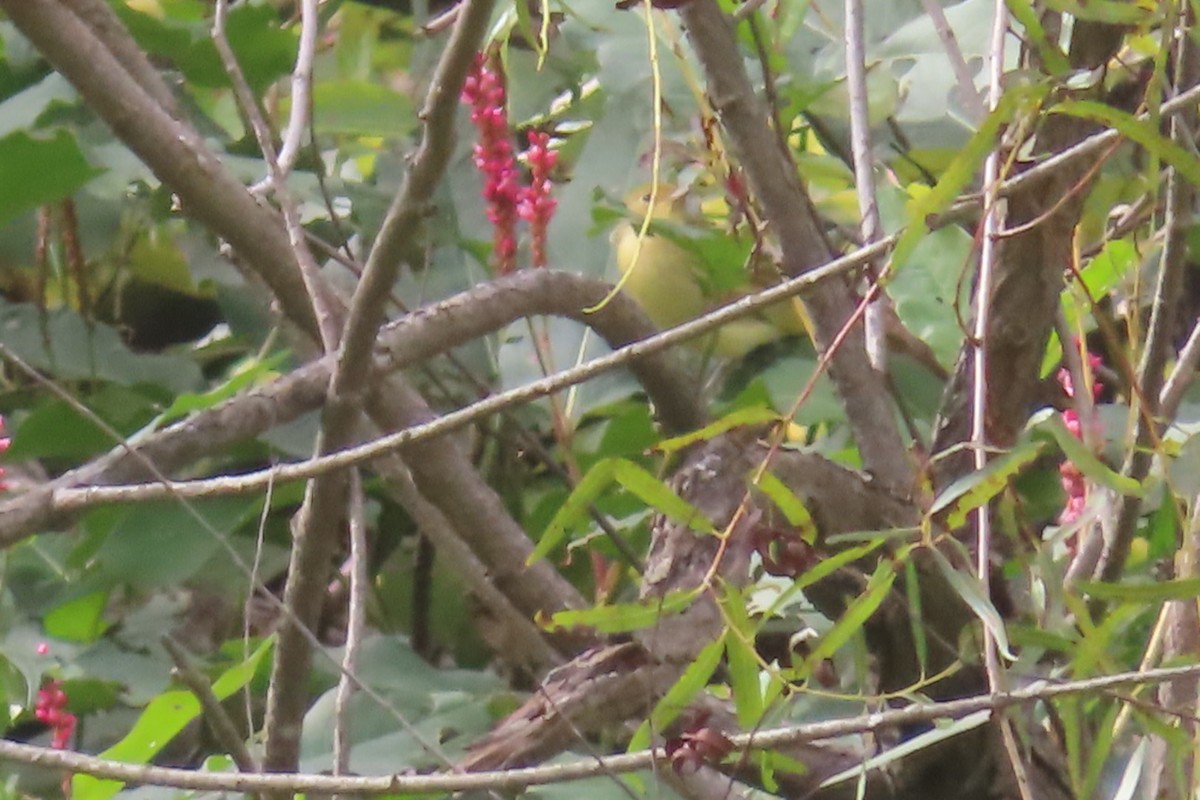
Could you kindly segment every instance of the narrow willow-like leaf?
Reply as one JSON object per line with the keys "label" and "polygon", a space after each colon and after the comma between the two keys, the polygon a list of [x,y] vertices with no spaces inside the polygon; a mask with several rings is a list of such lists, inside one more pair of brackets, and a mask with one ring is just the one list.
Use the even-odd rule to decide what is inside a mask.
{"label": "narrow willow-like leaf", "polygon": [[859,546],[847,549],[825,558],[811,568],[800,575],[772,604],[764,616],[768,618],[775,615],[779,609],[797,593],[819,581],[841,568],[868,555],[883,544],[884,540],[880,539]]}
{"label": "narrow willow-like leaf", "polygon": [[[201,714],[200,703],[190,691],[172,690],[159,695],[147,705],[130,731],[124,738],[100,754],[101,758],[133,764],[147,764],[189,723]],[[229,668],[212,685],[213,694],[220,700],[224,700],[243,687],[253,678],[261,661],[273,649],[274,637],[266,640],[244,661]],[[102,780],[86,775],[76,775],[72,780],[72,797],[76,800],[107,800],[121,791],[123,783],[115,780]]]}
{"label": "narrow willow-like leaf", "polygon": [[629,753],[649,746],[652,733],[660,731],[672,722],[691,701],[706,685],[719,664],[725,649],[724,635],[707,645],[685,671],[679,679],[656,705],[649,718],[641,724],[631,739],[628,748]]}
{"label": "narrow willow-like leaf", "polygon": [[1162,134],[1154,121],[1139,119],[1135,116],[1100,102],[1083,100],[1063,102],[1050,109],[1052,113],[1060,113],[1096,121],[1115,129],[1124,137],[1140,145],[1159,159],[1177,170],[1191,183],[1200,185],[1200,158]]}
{"label": "narrow willow-like leaf", "polygon": [[1034,416],[1029,425],[1029,429],[1038,433],[1048,434],[1059,446],[1063,453],[1088,479],[1123,495],[1138,497],[1144,497],[1144,489],[1138,481],[1117,472],[1106,464],[1067,428],[1060,415],[1048,410]]}
{"label": "narrow willow-like leaf", "polygon": [[918,662],[922,675],[928,675],[928,647],[923,618],[919,579],[919,573],[914,562],[910,559],[904,559],[905,573],[905,586],[909,609],[908,616]]}
{"label": "narrow willow-like leaf", "polygon": [[883,559],[877,566],[875,571],[869,579],[866,590],[849,604],[845,612],[828,632],[822,636],[805,661],[805,674],[810,674],[813,666],[834,654],[861,629],[878,608],[894,584],[896,573],[891,562]]}
{"label": "narrow willow-like leaf", "polygon": [[683,611],[694,601],[695,595],[690,592],[670,592],[662,600],[656,599],[651,602],[638,602],[625,604],[603,605],[585,609],[572,609],[557,612],[543,625],[549,631],[587,627],[604,634],[612,634],[644,629],[654,625],[665,616]]}
{"label": "narrow willow-like leaf", "polygon": [[1134,603],[1143,605],[1182,600],[1189,600],[1200,596],[1200,578],[1187,578],[1149,583],[1123,584],[1085,581],[1081,581],[1076,585],[1079,591],[1095,599],[1111,602],[1119,602]]}
{"label": "narrow willow-like leaf", "polygon": [[760,477],[757,486],[779,509],[783,513],[789,524],[798,530],[802,539],[809,544],[816,544],[818,533],[816,526],[803,502],[791,489],[772,473],[766,472]]}
{"label": "narrow willow-like leaf", "polygon": [[1047,71],[1053,75],[1060,77],[1065,75],[1071,71],[1071,66],[1058,44],[1049,39],[1041,22],[1039,14],[1030,0],[1006,0],[1006,5],[1013,17],[1023,28],[1027,38],[1036,48]]}
{"label": "narrow willow-like leaf", "polygon": [[766,406],[752,406],[737,410],[721,418],[698,430],[665,440],[657,445],[655,449],[667,454],[671,454],[695,443],[709,440],[736,427],[759,425],[779,421],[779,414]]}
{"label": "narrow willow-like leaf", "polygon": [[946,525],[952,529],[962,526],[970,512],[987,504],[1004,489],[1012,478],[1038,457],[1042,448],[1041,442],[1027,441],[990,462],[984,469],[969,473],[955,481],[934,500],[930,512],[934,514],[947,510]]}
{"label": "narrow willow-like leaf", "polygon": [[759,679],[759,663],[753,647],[755,627],[749,618],[741,592],[731,587],[723,595],[721,602],[729,627],[725,636],[727,660],[737,719],[742,729],[750,729],[760,721],[764,708]]}
{"label": "narrow willow-like leaf", "polygon": [[1153,17],[1158,4],[1149,4],[1142,2],[1129,2],[1129,0],[1046,0],[1046,7],[1053,11],[1067,13],[1080,20],[1086,20],[1115,25],[1124,25],[1139,27],[1146,25]]}
{"label": "narrow willow-like leaf", "polygon": [[565,537],[568,529],[577,525],[586,517],[589,507],[613,481],[616,463],[614,459],[602,459],[593,465],[570,494],[548,524],[533,551],[527,559],[527,564],[531,564],[545,557],[557,547]]}
{"label": "narrow willow-like leaf", "polygon": [[1113,733],[1115,720],[1121,709],[1121,703],[1113,702],[1108,704],[1102,721],[1095,727],[1096,733],[1089,743],[1083,789],[1079,797],[1099,797],[1106,793],[1097,791],[1103,770],[1112,763]]}
{"label": "narrow willow-like leaf", "polygon": [[992,635],[1000,654],[1010,661],[1015,660],[1015,656],[1010,651],[1007,634],[1003,620],[975,575],[956,569],[942,553],[934,547],[929,550],[933,555],[935,562],[952,588],[963,599]]}
{"label": "narrow willow-like leaf", "polygon": [[946,724],[940,724],[886,751],[844,771],[827,778],[819,787],[826,788],[863,775],[870,771],[884,766],[908,755],[983,725],[990,719],[992,711],[982,710]]}
{"label": "narrow willow-like leaf", "polygon": [[614,461],[614,478],[624,488],[655,509],[673,520],[680,522],[699,532],[713,534],[717,533],[715,526],[705,515],[674,492],[668,484],[632,461],[622,459]]}
{"label": "narrow willow-like leaf", "polygon": [[275,374],[278,368],[286,363],[291,356],[289,352],[283,351],[269,357],[248,362],[228,380],[216,387],[203,393],[184,392],[177,396],[169,407],[153,421],[154,426],[161,427],[194,412],[211,408],[271,375]]}
{"label": "narrow willow-like leaf", "polygon": [[1038,102],[1047,91],[1046,87],[1026,86],[1009,89],[997,106],[986,118],[943,173],[934,187],[909,202],[908,223],[892,254],[891,263],[902,268],[911,256],[917,244],[929,232],[929,217],[946,211],[978,172],[987,156],[996,145],[1001,128],[1010,122],[1026,104]]}

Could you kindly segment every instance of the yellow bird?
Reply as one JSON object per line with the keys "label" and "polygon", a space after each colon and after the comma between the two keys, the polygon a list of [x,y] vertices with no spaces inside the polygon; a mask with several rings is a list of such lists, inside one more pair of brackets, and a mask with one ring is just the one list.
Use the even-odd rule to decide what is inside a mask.
{"label": "yellow bird", "polygon": [[[611,237],[625,292],[634,299],[657,326],[665,329],[693,319],[722,304],[721,299],[707,294],[704,289],[704,263],[699,256],[666,236],[647,233],[638,245],[638,230],[650,207],[650,187],[644,186],[632,191],[625,199],[634,221],[624,220],[613,231]],[[713,337],[699,340],[699,347],[726,359],[739,359],[758,347],[790,335],[807,334],[809,330],[807,313],[797,299],[791,299],[772,306],[755,315],[744,317],[722,326]],[[651,219],[655,221],[685,222],[690,218],[683,200],[669,186],[660,186],[656,195]],[[755,291],[751,276],[747,275],[746,284],[722,299],[728,302]]]}

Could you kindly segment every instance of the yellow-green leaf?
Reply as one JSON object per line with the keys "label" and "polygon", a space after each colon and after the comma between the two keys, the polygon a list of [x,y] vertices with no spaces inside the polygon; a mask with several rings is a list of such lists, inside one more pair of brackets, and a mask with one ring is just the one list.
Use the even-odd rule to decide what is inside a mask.
{"label": "yellow-green leaf", "polygon": [[690,592],[670,592],[661,600],[597,606],[586,609],[572,609],[554,613],[544,627],[549,631],[586,627],[605,634],[613,634],[648,628],[661,620],[665,616],[683,611],[695,600],[695,594]]}
{"label": "yellow-green leaf", "polygon": [[947,510],[946,525],[952,529],[962,526],[970,512],[986,504],[1006,487],[1011,479],[1039,456],[1042,446],[1038,441],[1026,441],[1003,455],[991,461],[984,469],[970,473],[956,480],[936,498],[931,508],[933,515]]}
{"label": "yellow-green leaf", "polygon": [[798,530],[802,539],[809,544],[815,544],[818,536],[817,528],[802,500],[785,484],[772,473],[766,472],[760,477],[757,486],[782,512],[790,525]]}

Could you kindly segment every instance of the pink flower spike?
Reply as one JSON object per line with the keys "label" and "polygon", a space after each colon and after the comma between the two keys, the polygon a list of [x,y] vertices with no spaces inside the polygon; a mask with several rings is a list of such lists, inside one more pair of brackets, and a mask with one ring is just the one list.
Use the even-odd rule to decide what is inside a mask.
{"label": "pink flower spike", "polygon": [[523,191],[517,212],[530,226],[532,250],[532,262],[534,267],[545,267],[547,263],[546,245],[548,226],[558,203],[551,195],[553,185],[551,174],[557,163],[558,153],[549,148],[550,137],[548,133],[536,131],[529,135],[529,146],[525,155],[531,174],[530,185]]}
{"label": "pink flower spike", "polygon": [[[2,436],[5,425],[3,416],[0,414],[0,456],[10,447],[11,439]],[[0,466],[0,491],[5,491],[8,487],[6,483],[3,479],[5,473],[3,468]]]}
{"label": "pink flower spike", "polygon": [[506,92],[501,74],[489,67],[485,56],[479,53],[463,88],[460,99],[471,106],[471,119],[478,131],[478,141],[473,150],[473,162],[484,178],[483,197],[487,207],[487,216],[493,227],[493,262],[497,273],[506,274],[516,267],[518,207],[522,193],[518,177],[506,107]]}
{"label": "pink flower spike", "polygon": [[35,708],[35,718],[52,728],[52,749],[68,749],[78,718],[67,709],[68,697],[59,680],[51,679],[46,682],[38,692]]}

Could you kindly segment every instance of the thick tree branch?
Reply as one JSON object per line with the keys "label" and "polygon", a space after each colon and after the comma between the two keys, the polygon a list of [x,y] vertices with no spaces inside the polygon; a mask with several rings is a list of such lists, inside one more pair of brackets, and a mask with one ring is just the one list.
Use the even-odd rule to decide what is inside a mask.
{"label": "thick tree branch", "polygon": [[116,487],[98,487],[58,490],[60,505],[84,507],[101,503],[178,496],[224,495],[250,492],[277,482],[307,479],[333,471],[360,464],[429,439],[439,437],[507,408],[545,397],[668,346],[712,330],[734,317],[765,304],[798,286],[809,286],[819,278],[841,270],[849,263],[858,263],[858,257],[847,257],[766,292],[739,301],[711,314],[645,340],[626,345],[614,352],[571,369],[485,399],[438,418],[430,410],[418,416],[403,428],[371,442],[305,461],[248,474],[191,481]]}
{"label": "thick tree branch", "polygon": [[[729,135],[730,148],[745,171],[755,195],[781,244],[784,274],[798,276],[832,260],[834,255],[825,239],[812,202],[800,182],[795,166],[770,129],[768,112],[753,91],[736,42],[731,21],[713,0],[692,0],[682,6],[681,13],[690,40],[705,70],[709,97]],[[893,486],[907,488],[913,484],[913,466],[896,423],[896,415],[880,375],[873,370],[867,357],[862,323],[855,324],[831,360],[830,375],[837,388],[866,468],[877,478]],[[816,344],[823,350],[828,349],[851,318],[856,304],[845,281],[835,281],[821,286],[805,297],[816,327]]]}
{"label": "thick tree branch", "polygon": [[[421,495],[405,465],[397,457],[379,459],[373,466],[388,482],[388,490],[397,500],[437,550],[444,563],[456,573],[476,598],[493,624],[489,625],[487,640],[507,662],[527,668],[533,674],[541,674],[548,668],[562,663],[565,654],[556,651],[530,616],[520,611],[510,598],[496,588],[485,565],[458,534],[457,530],[440,511]],[[572,589],[569,595],[555,599],[554,606],[567,607],[578,601],[578,594]]]}
{"label": "thick tree branch", "polygon": [[[1072,262],[1073,233],[1083,207],[1090,164],[1081,159],[1067,162],[1035,183],[1009,183],[1023,188],[1008,195],[1007,225],[1022,232],[1004,239],[996,269],[990,304],[991,318],[984,341],[988,361],[986,430],[988,443],[1001,448],[1013,445],[1026,421],[1040,380],[1040,365],[1058,306],[1064,271]],[[938,454],[970,440],[971,417],[970,390],[974,347],[969,342],[964,346],[942,402],[933,449]],[[1093,69],[1106,62],[1121,44],[1122,32],[1118,27],[1080,21],[1073,30],[1072,64],[1081,69]],[[1037,136],[1037,153],[1059,153],[1087,139],[1098,127],[1091,122],[1062,115],[1047,116]],[[937,482],[943,485],[974,468],[971,452],[964,450],[936,463]]]}
{"label": "thick tree branch", "polygon": [[[326,455],[351,444],[364,408],[376,337],[385,317],[389,294],[400,269],[402,250],[412,236],[452,154],[458,98],[470,66],[484,36],[494,0],[465,0],[433,75],[423,112],[423,137],[370,254],[350,304],[325,405],[316,451]],[[293,521],[293,543],[284,600],[297,619],[281,628],[273,658],[264,729],[266,735],[264,767],[272,772],[296,769],[302,721],[307,705],[307,676],[312,651],[298,626],[316,624],[332,552],[340,536],[346,493],[345,478],[334,472],[319,476],[308,484],[304,502]],[[495,500],[491,524],[508,523],[519,529],[487,485],[475,486],[470,497],[445,490],[464,488],[460,482],[483,483],[466,458],[448,443],[422,449],[428,460],[412,464],[419,487],[423,476],[436,476],[422,488],[433,492],[429,496],[455,499],[441,507],[448,516],[460,510],[471,511],[476,524],[480,523],[480,502]],[[387,415],[383,428],[406,426],[429,413],[423,402],[396,377],[388,381],[393,395],[405,395],[400,413],[386,414],[391,409],[376,396],[371,403],[374,417]],[[477,530],[488,530],[485,521]],[[452,475],[460,481],[443,480]]]}
{"label": "thick tree branch", "polygon": [[97,38],[107,46],[116,59],[137,83],[169,114],[176,117],[180,114],[174,96],[160,74],[137,44],[110,5],[103,0],[63,0],[63,4],[69,8],[92,29]]}

